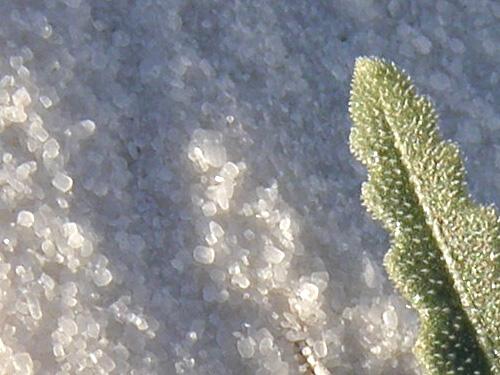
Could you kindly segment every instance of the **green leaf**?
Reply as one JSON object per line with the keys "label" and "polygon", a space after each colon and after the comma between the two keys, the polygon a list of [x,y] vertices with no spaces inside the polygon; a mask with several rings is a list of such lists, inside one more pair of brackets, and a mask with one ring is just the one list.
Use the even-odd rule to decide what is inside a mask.
{"label": "green leaf", "polygon": [[350,137],[351,152],[368,168],[368,181],[363,184],[362,193],[363,203],[374,218],[380,221],[391,236],[391,247],[384,260],[387,271],[399,290],[419,313],[421,327],[414,351],[426,372],[430,374],[500,374],[500,222],[493,207],[485,207],[475,204],[471,199],[465,183],[463,166],[456,144],[441,139],[437,127],[437,117],[430,100],[417,94],[408,76],[393,64],[380,59],[363,57],[356,60],[352,84],[349,110],[354,125]]}

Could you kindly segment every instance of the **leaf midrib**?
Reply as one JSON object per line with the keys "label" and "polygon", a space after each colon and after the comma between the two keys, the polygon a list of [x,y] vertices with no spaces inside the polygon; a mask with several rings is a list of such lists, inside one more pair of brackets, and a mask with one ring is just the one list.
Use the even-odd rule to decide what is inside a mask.
{"label": "leaf midrib", "polygon": [[[452,283],[452,291],[454,299],[459,303],[460,309],[460,313],[470,322],[469,326],[473,328],[474,338],[478,348],[482,351],[482,355],[489,367],[490,365],[488,356],[475,327],[471,322],[471,318],[466,310],[463,306],[459,291],[456,285],[457,281],[453,274],[452,266],[446,260],[446,254],[441,247],[446,244],[445,238],[435,231],[439,224],[431,225],[425,219],[427,216],[426,212],[432,212],[425,203],[425,196],[415,184],[410,177],[410,169],[407,164],[407,160],[403,156],[403,150],[398,132],[394,130],[387,119],[384,107],[380,106],[379,108],[383,117],[382,122],[386,127],[391,135],[391,141],[393,142],[395,153],[402,170],[400,177],[410,188],[413,194],[417,198],[418,204],[418,209],[424,219],[423,225],[427,227],[432,236],[433,248],[440,253],[440,261],[444,262],[446,275],[446,279]],[[462,282],[463,290],[470,295],[469,291]],[[468,298],[473,306],[477,309],[477,307],[474,303],[472,298]],[[419,311],[422,310],[422,306],[415,306]],[[456,275],[460,275],[460,272],[455,271]],[[437,219],[431,217],[432,222]],[[484,321],[480,321],[484,326]]]}

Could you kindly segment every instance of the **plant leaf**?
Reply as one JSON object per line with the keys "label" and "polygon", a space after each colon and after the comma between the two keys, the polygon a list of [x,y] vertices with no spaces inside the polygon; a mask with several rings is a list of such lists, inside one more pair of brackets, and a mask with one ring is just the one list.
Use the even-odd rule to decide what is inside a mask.
{"label": "plant leaf", "polygon": [[451,142],[442,140],[437,129],[437,118],[430,100],[417,94],[408,76],[393,64],[377,58],[362,57],[356,60],[351,90],[349,108],[353,126],[350,137],[351,152],[368,168],[368,181],[362,185],[362,201],[375,219],[380,220],[391,236],[391,247],[384,260],[387,271],[399,290],[419,313],[421,327],[414,351],[428,374],[500,374],[500,222],[493,207],[480,206],[472,202],[465,183],[464,170],[457,146]]}

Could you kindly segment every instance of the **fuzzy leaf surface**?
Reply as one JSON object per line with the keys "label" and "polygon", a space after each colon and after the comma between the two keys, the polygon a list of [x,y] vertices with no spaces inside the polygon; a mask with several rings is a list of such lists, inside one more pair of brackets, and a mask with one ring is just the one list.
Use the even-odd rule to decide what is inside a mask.
{"label": "fuzzy leaf surface", "polygon": [[368,179],[362,186],[362,201],[374,218],[380,221],[391,236],[391,247],[383,260],[389,275],[399,290],[418,312],[420,320],[420,330],[415,352],[427,374],[500,374],[500,221],[493,207],[484,207],[472,202],[465,183],[464,170],[457,145],[442,140],[437,128],[437,117],[430,101],[416,92],[409,77],[392,63],[376,58],[363,57],[356,60],[351,89],[349,108],[353,126],[350,137],[351,152],[368,168]]}

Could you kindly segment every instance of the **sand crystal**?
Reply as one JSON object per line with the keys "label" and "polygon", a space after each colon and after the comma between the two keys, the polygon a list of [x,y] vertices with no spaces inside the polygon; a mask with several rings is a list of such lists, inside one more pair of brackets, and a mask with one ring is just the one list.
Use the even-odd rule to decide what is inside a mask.
{"label": "sand crystal", "polygon": [[3,2],[0,12],[0,375],[125,374],[420,374],[412,352],[418,325],[416,315],[391,287],[381,263],[388,244],[383,230],[368,217],[359,202],[360,185],[366,173],[349,153],[347,103],[350,76],[355,56],[374,54],[390,58],[411,72],[420,87],[439,104],[444,135],[459,141],[465,154],[472,192],[480,201],[498,203],[500,154],[499,87],[500,38],[491,26],[499,23],[500,9],[496,1],[478,1],[468,5],[444,0],[414,3],[395,1],[269,2],[265,1],[237,2],[39,0]]}

